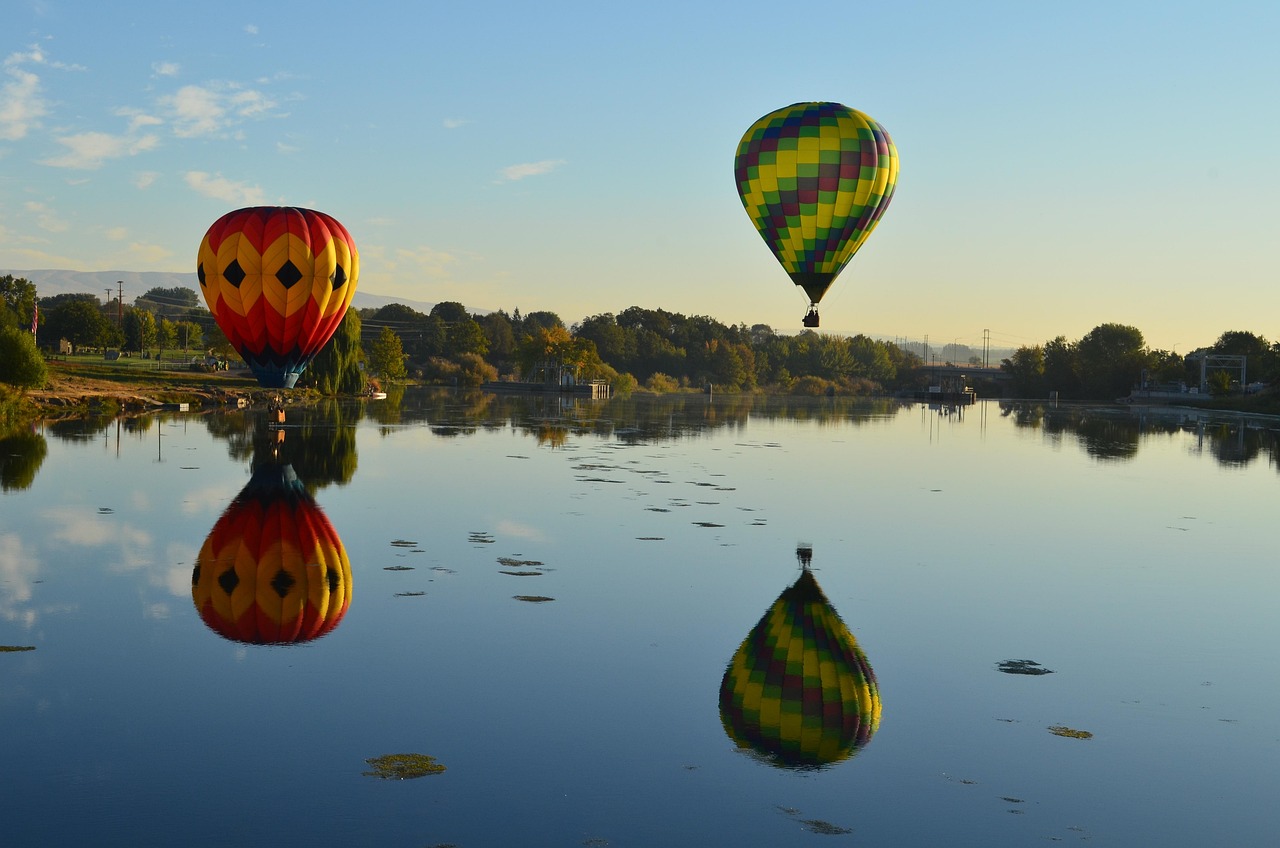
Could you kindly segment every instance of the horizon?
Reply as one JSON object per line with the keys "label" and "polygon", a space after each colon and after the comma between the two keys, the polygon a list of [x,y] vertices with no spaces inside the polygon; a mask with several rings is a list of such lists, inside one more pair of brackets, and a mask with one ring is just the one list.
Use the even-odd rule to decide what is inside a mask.
{"label": "horizon", "polygon": [[[807,303],[753,229],[734,188],[733,158],[739,139],[758,117],[793,102],[829,99],[862,111],[887,127],[902,158],[897,190],[883,220],[821,304],[823,331],[862,326],[893,336],[981,345],[985,329],[1010,346],[1081,337],[1103,322],[1139,327],[1151,348],[1187,351],[1234,329],[1280,338],[1272,199],[1280,188],[1280,160],[1272,149],[1280,115],[1265,108],[1280,62],[1269,37],[1280,28],[1280,6],[1263,2],[1078,4],[1072,8],[991,2],[963,7],[927,0],[890,7],[819,0],[789,13],[760,3],[652,4],[643,10],[505,5],[411,10],[374,0],[344,19],[343,44],[354,45],[353,62],[305,49],[333,35],[313,4],[229,2],[195,27],[183,15],[35,0],[17,5],[0,47],[0,267],[43,269],[139,268],[148,273],[189,273],[204,230],[230,208],[262,204],[307,206],[331,213],[352,232],[361,253],[361,286],[384,296],[423,302],[457,301],[492,309],[530,302],[561,315],[590,316],[642,299],[676,312],[797,331]],[[852,46],[793,50],[815,27],[849,34]]]}

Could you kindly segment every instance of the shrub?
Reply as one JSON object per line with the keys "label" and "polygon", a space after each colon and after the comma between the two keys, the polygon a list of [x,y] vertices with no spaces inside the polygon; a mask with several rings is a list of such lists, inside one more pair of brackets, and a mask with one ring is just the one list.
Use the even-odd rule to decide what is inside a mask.
{"label": "shrub", "polygon": [[48,378],[47,367],[35,344],[33,337],[28,333],[13,327],[0,328],[0,381],[20,388],[36,388],[44,385]]}

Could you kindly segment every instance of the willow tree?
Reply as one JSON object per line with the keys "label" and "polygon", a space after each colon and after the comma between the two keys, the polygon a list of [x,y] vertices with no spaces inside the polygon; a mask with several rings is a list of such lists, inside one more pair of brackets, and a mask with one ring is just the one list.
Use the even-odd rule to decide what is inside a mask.
{"label": "willow tree", "polygon": [[365,377],[361,366],[364,356],[361,344],[361,321],[355,309],[348,309],[341,323],[329,341],[309,364],[299,381],[299,385],[315,388],[324,395],[357,394],[364,389]]}

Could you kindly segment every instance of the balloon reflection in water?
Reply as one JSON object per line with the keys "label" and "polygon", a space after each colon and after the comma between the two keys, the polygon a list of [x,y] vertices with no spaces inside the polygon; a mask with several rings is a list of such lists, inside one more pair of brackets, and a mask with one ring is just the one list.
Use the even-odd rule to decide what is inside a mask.
{"label": "balloon reflection in water", "polygon": [[[783,768],[806,769],[820,768],[848,758],[866,745],[880,724],[881,704],[876,678],[860,646],[825,597],[809,569],[804,567],[797,581],[781,594],[739,647],[727,669],[720,688],[720,714],[726,733],[741,749],[770,764]],[[807,547],[797,552],[807,567]]]}
{"label": "balloon reflection in water", "polygon": [[249,482],[219,518],[199,552],[193,574],[192,600],[206,625],[227,639],[254,644],[285,644],[313,640],[333,630],[343,618],[351,601],[352,577],[347,553],[334,527],[302,485],[290,465],[264,464],[255,469]]}

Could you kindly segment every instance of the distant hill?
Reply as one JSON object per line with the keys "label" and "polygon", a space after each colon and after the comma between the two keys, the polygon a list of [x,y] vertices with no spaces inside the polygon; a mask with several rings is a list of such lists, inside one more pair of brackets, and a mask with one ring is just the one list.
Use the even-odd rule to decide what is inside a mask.
{"label": "distant hill", "polygon": [[[11,275],[28,279],[36,285],[39,297],[70,293],[92,293],[105,301],[109,288],[111,299],[115,298],[123,283],[123,295],[126,305],[151,289],[182,287],[199,292],[199,283],[195,272],[185,273],[116,271],[82,272],[66,270],[18,270],[0,269],[0,276]],[[390,303],[399,303],[424,313],[429,313],[434,303],[376,294],[357,289],[352,302],[357,309],[378,308]],[[468,308],[474,313],[489,311]]]}

